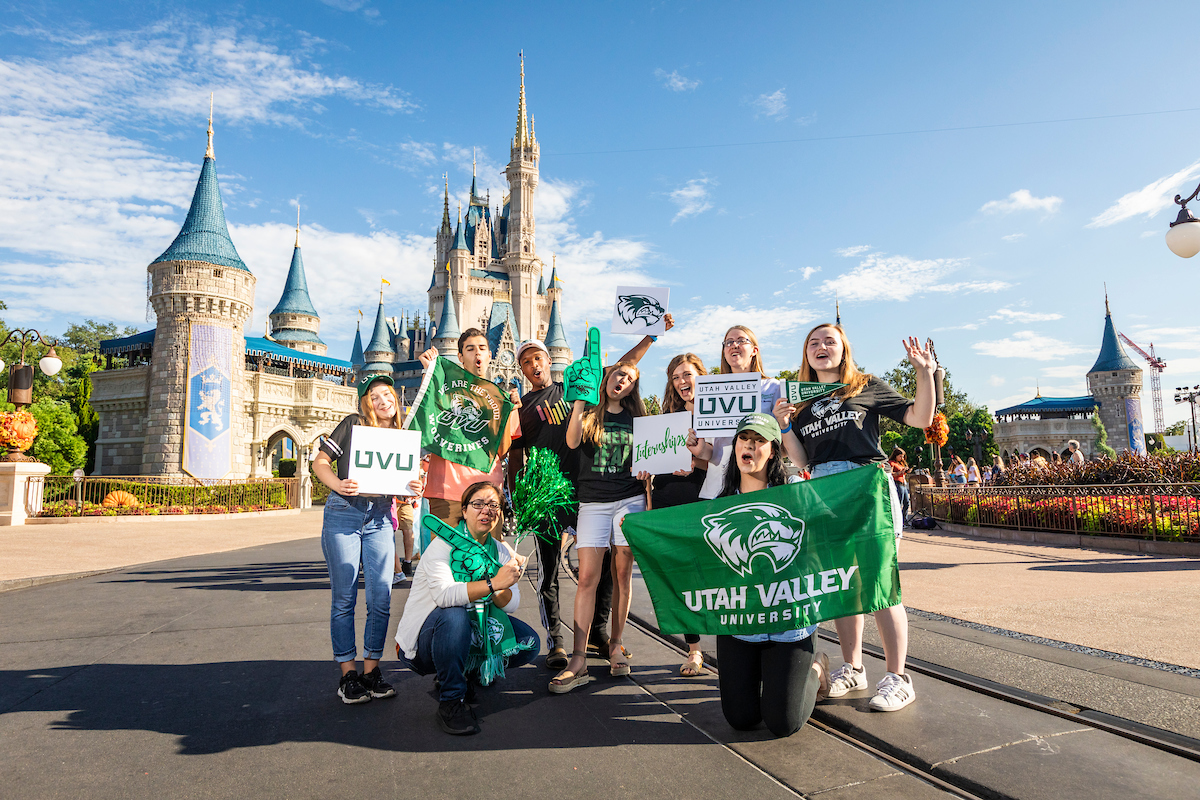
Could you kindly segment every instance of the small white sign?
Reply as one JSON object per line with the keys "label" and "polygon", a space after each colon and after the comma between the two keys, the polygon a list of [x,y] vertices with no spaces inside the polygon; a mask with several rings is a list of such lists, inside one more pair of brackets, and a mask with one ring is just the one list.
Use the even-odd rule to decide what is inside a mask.
{"label": "small white sign", "polygon": [[670,289],[663,287],[643,287],[617,286],[612,328],[612,334],[659,335],[666,332],[665,317],[667,313]]}
{"label": "small white sign", "polygon": [[692,426],[699,437],[726,436],[732,435],[743,418],[749,414],[760,411],[761,395],[761,377],[758,372],[726,375],[700,375],[695,378],[695,396]]}
{"label": "small white sign", "polygon": [[637,475],[641,470],[654,474],[664,474],[691,468],[691,454],[686,447],[687,431],[691,424],[691,412],[684,411],[675,413],[638,417],[634,418],[633,433],[633,451],[632,474]]}
{"label": "small white sign", "polygon": [[420,431],[364,426],[353,426],[351,434],[350,446],[342,456],[348,459],[348,478],[358,482],[359,493],[364,494],[405,495],[409,493],[408,483],[420,477],[421,435]]}

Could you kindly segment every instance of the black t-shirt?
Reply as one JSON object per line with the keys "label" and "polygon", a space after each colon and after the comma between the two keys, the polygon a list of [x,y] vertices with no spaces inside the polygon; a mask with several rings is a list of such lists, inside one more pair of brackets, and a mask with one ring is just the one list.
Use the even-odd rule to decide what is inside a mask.
{"label": "black t-shirt", "polygon": [[861,393],[843,401],[831,395],[814,401],[797,414],[791,428],[804,447],[811,466],[832,461],[851,461],[861,465],[887,460],[880,449],[879,415],[883,415],[902,423],[905,414],[914,401],[903,397],[882,380],[872,376]]}
{"label": "black t-shirt", "polygon": [[629,411],[623,409],[618,414],[606,414],[604,431],[601,443],[597,445],[585,438],[579,448],[579,469],[577,481],[577,493],[580,502],[612,502],[633,497],[644,491],[644,485],[631,474],[632,461],[633,417]]}
{"label": "black t-shirt", "polygon": [[562,383],[552,383],[545,388],[527,393],[521,399],[522,405],[518,412],[522,434],[521,438],[513,442],[513,448],[548,448],[557,454],[565,476],[573,482],[578,471],[579,451],[567,447],[566,432],[572,408],[564,401],[564,387]]}
{"label": "black t-shirt", "polygon": [[340,457],[349,449],[353,426],[363,424],[359,414],[350,414],[342,420],[335,429],[321,444],[320,450],[328,455],[331,459],[337,463],[337,475],[340,480],[346,480],[348,476],[348,470],[349,458]]}
{"label": "black t-shirt", "polygon": [[708,471],[704,469],[695,468],[688,476],[678,476],[672,473],[655,475],[651,495],[651,504],[654,509],[671,507],[698,501],[700,492]]}

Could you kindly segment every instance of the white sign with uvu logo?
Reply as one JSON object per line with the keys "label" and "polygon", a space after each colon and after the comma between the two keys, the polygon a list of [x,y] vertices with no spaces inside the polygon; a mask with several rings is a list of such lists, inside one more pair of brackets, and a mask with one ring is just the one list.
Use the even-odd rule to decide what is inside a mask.
{"label": "white sign with uvu logo", "polygon": [[664,474],[691,468],[691,454],[686,447],[687,431],[691,424],[691,413],[685,411],[674,413],[633,418],[633,451],[632,474],[637,475],[641,470],[654,474]]}
{"label": "white sign with uvu logo", "polygon": [[380,494],[405,495],[409,493],[407,486],[409,482],[420,477],[420,463],[421,435],[420,431],[364,426],[353,426],[351,435],[350,445],[342,457],[348,459],[348,478],[357,482],[360,494]]}
{"label": "white sign with uvu logo", "polygon": [[761,400],[760,389],[761,377],[758,372],[726,375],[700,375],[695,378],[695,395],[692,426],[699,437],[724,436],[732,435],[743,418],[749,414],[758,412]]}
{"label": "white sign with uvu logo", "polygon": [[612,334],[658,335],[666,332],[665,317],[667,313],[670,289],[665,287],[641,287],[617,286],[612,328]]}

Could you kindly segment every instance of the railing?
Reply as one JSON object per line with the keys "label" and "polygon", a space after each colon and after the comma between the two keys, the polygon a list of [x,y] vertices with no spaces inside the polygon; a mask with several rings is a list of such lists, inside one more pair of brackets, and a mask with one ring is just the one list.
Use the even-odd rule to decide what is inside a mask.
{"label": "railing", "polygon": [[27,512],[30,516],[49,517],[205,514],[216,514],[299,508],[300,478],[197,480],[185,477],[131,476],[46,476],[29,481],[26,499]]}
{"label": "railing", "polygon": [[944,487],[918,486],[913,491],[913,511],[926,513],[939,521],[978,526],[1138,538],[1160,541],[1200,541],[1200,482],[1169,484],[1094,485],[1090,486]]}

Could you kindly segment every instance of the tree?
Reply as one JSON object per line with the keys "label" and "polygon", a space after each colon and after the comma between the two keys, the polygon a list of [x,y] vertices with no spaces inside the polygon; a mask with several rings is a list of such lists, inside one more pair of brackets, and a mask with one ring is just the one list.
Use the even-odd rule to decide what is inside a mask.
{"label": "tree", "polygon": [[63,402],[42,398],[31,405],[28,410],[34,415],[38,425],[38,434],[29,452],[37,460],[50,466],[53,475],[67,475],[76,469],[84,466],[88,450],[87,444],[78,432],[77,418],[68,404]]}
{"label": "tree", "polygon": [[86,319],[83,324],[69,323],[66,331],[60,339],[65,345],[80,353],[98,353],[101,341],[138,333],[137,327],[128,327],[121,329],[114,323],[100,323],[90,319]]}
{"label": "tree", "polygon": [[792,370],[781,370],[778,374],[777,379],[782,380],[799,381],[797,368]]}
{"label": "tree", "polygon": [[76,389],[71,401],[71,405],[77,419],[78,431],[87,446],[86,462],[84,466],[85,471],[90,474],[94,469],[95,449],[95,443],[98,437],[99,428],[98,415],[90,404],[90,399],[92,388],[90,373],[96,369],[96,365],[89,360],[88,364],[91,368],[81,376],[76,385]]}
{"label": "tree", "polygon": [[648,415],[658,415],[662,413],[661,404],[657,395],[650,395],[643,400]]}
{"label": "tree", "polygon": [[1183,421],[1179,421],[1169,426],[1163,431],[1163,435],[1169,436],[1178,435],[1184,435],[1186,431],[1186,423]]}
{"label": "tree", "polygon": [[1091,423],[1096,431],[1095,448],[1099,453],[1109,457],[1116,457],[1116,451],[1107,444],[1107,432],[1098,414],[1094,410],[1091,417]]}

